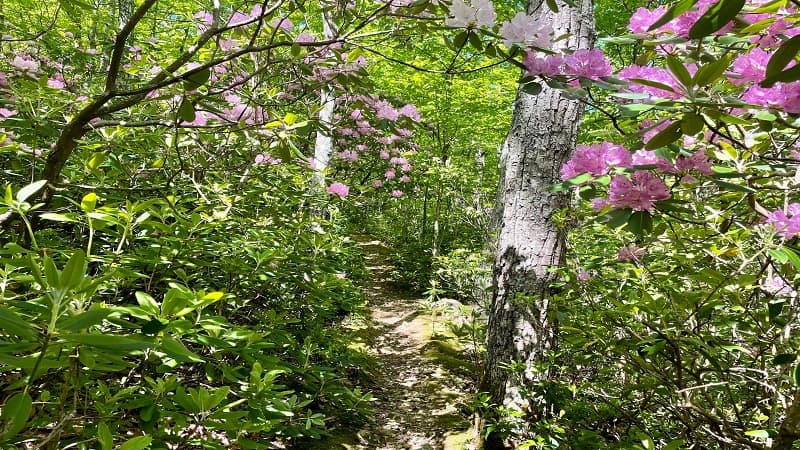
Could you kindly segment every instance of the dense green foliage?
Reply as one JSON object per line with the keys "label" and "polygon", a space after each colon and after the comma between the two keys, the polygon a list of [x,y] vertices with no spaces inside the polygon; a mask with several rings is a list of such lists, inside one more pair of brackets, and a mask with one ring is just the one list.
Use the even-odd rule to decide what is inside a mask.
{"label": "dense green foliage", "polygon": [[[526,394],[535,412],[504,410],[479,392],[470,408],[489,417],[488,428],[533,448],[769,448],[787,433],[793,409],[800,416],[798,345],[798,237],[764,224],[764,217],[798,201],[797,129],[797,114],[776,104],[752,105],[742,99],[743,86],[726,78],[736,57],[758,47],[752,39],[777,21],[736,22],[728,35],[714,35],[731,13],[788,11],[793,30],[799,17],[785,0],[761,6],[725,0],[688,37],[646,34],[621,37],[638,3],[597,2],[599,43],[614,66],[664,67],[664,80],[519,76],[522,51],[502,47],[498,28],[456,30],[440,26],[448,5],[422,0],[399,9],[371,1],[321,7],[319,2],[102,1],[15,2],[3,2],[0,74],[0,384],[0,446],[50,448],[271,448],[294,445],[370,419],[369,356],[354,348],[342,320],[363,311],[363,259],[349,236],[367,231],[390,243],[399,270],[397,280],[437,301],[455,299],[471,307],[472,321],[447,328],[480,361],[484,313],[491,296],[492,241],[498,158],[519,81],[532,94],[545,82],[588,104],[581,140],[586,145],[610,140],[633,150],[645,148],[672,165],[700,152],[709,161],[706,173],[675,170],[658,174],[671,198],[640,209],[588,202],[604,198],[614,178],[657,168],[655,164],[611,168],[604,174],[582,174],[553,189],[574,190],[574,206],[553,218],[569,236],[569,254],[552,293],[551,319],[560,341],[538,370],[542,380]],[[778,58],[765,69],[773,81],[796,82],[797,38],[777,37]],[[330,167],[318,172],[313,156],[316,136],[330,133],[337,144]],[[336,123],[330,128],[319,120],[321,91],[329,89],[336,95]],[[324,42],[323,13],[337,25],[337,42]],[[625,90],[636,85],[671,93],[667,98]],[[496,4],[499,15],[508,20],[523,5]],[[508,371],[527,369],[510,361]]]}

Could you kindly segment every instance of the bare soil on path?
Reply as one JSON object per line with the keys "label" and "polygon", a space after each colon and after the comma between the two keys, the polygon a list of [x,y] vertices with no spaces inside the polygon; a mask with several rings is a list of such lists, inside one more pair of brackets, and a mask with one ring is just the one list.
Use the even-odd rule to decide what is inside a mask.
{"label": "bare soil on path", "polygon": [[471,449],[469,431],[471,423],[466,406],[474,389],[475,367],[457,350],[438,338],[433,338],[433,327],[444,328],[441,320],[425,310],[423,300],[399,288],[393,283],[387,248],[381,242],[365,237],[355,237],[355,241],[362,247],[370,275],[365,287],[369,318],[354,335],[362,336],[360,344],[379,362],[374,369],[374,385],[368,387],[375,397],[372,407],[376,413],[373,421],[360,430],[332,437],[316,443],[308,449],[453,450]]}

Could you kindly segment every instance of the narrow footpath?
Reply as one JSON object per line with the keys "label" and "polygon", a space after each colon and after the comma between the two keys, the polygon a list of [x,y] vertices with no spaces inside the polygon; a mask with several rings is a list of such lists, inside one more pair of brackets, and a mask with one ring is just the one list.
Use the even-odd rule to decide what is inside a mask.
{"label": "narrow footpath", "polygon": [[366,288],[366,300],[370,315],[361,335],[366,336],[364,344],[367,351],[379,361],[375,370],[375,385],[369,387],[376,399],[372,406],[375,412],[375,420],[349,438],[347,444],[339,439],[330,440],[318,448],[336,449],[417,450],[471,450],[470,420],[466,406],[474,389],[474,367],[459,353],[432,336],[433,327],[441,331],[445,326],[441,317],[423,310],[423,300],[396,287],[391,278],[392,268],[388,260],[388,250],[381,242],[358,236],[355,241],[363,248],[370,276]]}

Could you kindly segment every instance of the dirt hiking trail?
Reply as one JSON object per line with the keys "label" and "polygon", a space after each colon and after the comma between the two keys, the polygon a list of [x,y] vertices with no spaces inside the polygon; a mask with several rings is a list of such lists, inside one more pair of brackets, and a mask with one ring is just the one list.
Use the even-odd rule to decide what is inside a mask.
{"label": "dirt hiking trail", "polygon": [[465,406],[474,390],[475,367],[460,352],[441,340],[432,337],[434,326],[438,332],[445,328],[442,315],[425,311],[423,300],[397,287],[391,278],[392,268],[385,245],[368,237],[358,236],[353,239],[363,250],[370,275],[365,283],[366,302],[369,313],[367,322],[357,327],[358,345],[364,345],[365,350],[379,362],[373,369],[375,384],[368,387],[376,399],[371,405],[376,414],[374,421],[348,436],[334,436],[310,447],[314,449],[437,450],[471,450],[471,421]]}

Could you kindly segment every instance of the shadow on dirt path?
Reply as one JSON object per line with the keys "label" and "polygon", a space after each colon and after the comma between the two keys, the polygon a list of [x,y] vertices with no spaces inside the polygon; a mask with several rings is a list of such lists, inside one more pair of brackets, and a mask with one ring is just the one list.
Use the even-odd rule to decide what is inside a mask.
{"label": "shadow on dirt path", "polygon": [[355,237],[354,241],[363,248],[370,276],[365,287],[367,304],[370,315],[364,330],[358,333],[365,341],[360,343],[380,364],[374,368],[375,384],[370,388],[376,399],[372,406],[376,414],[374,421],[356,432],[332,437],[305,448],[311,449],[444,450],[471,449],[469,428],[471,424],[464,406],[475,388],[471,375],[475,369],[455,351],[448,352],[440,342],[431,338],[434,317],[422,310],[423,300],[396,287],[392,281],[387,248],[380,242],[367,237]]}

